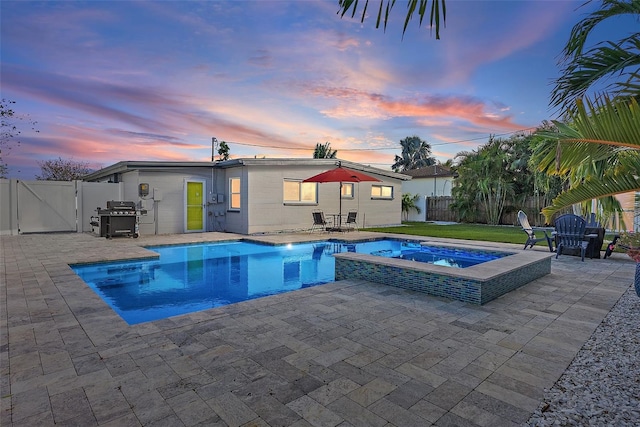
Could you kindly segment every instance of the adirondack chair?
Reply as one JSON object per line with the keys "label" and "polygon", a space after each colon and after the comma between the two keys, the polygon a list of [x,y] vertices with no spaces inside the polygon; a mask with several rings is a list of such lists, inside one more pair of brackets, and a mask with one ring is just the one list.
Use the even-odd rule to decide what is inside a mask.
{"label": "adirondack chair", "polygon": [[[546,240],[549,247],[550,252],[553,252],[553,248],[552,237],[550,237],[545,229],[532,227],[529,223],[526,213],[521,210],[518,213],[518,220],[523,230],[527,235],[527,241],[525,242],[524,249],[527,249],[528,246],[533,247],[537,242]],[[540,232],[544,233],[544,237],[536,237],[535,232],[536,230]]]}
{"label": "adirondack chair", "polygon": [[579,216],[571,214],[566,214],[559,217],[555,220],[555,235],[557,244],[556,253],[556,260],[563,250],[564,249],[580,249],[581,256],[581,260],[584,261],[585,254],[589,243],[588,239],[585,242],[585,235],[586,223],[585,219]]}

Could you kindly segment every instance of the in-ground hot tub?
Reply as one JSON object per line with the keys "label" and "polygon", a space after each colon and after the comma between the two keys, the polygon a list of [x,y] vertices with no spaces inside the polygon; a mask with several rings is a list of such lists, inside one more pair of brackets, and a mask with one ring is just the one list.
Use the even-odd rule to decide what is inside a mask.
{"label": "in-ground hot tub", "polygon": [[[454,268],[398,258],[391,258],[359,253],[335,253],[335,280],[359,279],[426,293],[430,295],[453,299],[475,304],[483,304],[522,286],[551,272],[551,253],[531,250],[527,251],[504,250],[494,247],[472,245],[473,249],[495,252],[501,251],[509,255],[493,260],[465,268]],[[421,244],[442,247],[466,249],[472,247],[466,244],[457,245],[447,243],[422,241]]]}

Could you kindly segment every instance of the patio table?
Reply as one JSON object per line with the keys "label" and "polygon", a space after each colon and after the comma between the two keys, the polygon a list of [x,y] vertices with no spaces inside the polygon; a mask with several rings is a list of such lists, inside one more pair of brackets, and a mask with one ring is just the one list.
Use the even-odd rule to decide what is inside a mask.
{"label": "patio table", "polygon": [[346,214],[336,213],[328,213],[327,215],[331,216],[333,219],[332,226],[328,227],[327,226],[327,231],[342,231],[342,217],[346,217]]}

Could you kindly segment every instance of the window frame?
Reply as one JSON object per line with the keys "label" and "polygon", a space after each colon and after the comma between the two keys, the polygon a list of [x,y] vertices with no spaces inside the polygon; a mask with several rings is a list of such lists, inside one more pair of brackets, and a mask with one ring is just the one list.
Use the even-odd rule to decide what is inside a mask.
{"label": "window frame", "polygon": [[[374,200],[393,200],[394,198],[394,187],[390,185],[377,185],[373,184],[371,188],[371,199]],[[390,189],[390,195],[385,197],[384,193],[383,189],[384,189],[386,188]],[[380,195],[374,195],[373,192],[374,188],[379,188],[380,190]]]}
{"label": "window frame", "polygon": [[[341,193],[341,198],[346,199],[352,199],[354,198],[355,184],[353,183],[347,183],[343,182],[342,184]],[[349,193],[350,194],[344,194],[343,190],[346,188],[350,188],[351,189]]]}
{"label": "window frame", "polygon": [[[284,178],[283,181],[283,205],[307,205],[318,206],[318,183],[312,182],[305,183],[302,179]],[[298,196],[297,200],[290,199],[286,199],[286,194],[285,187],[289,183],[294,183],[298,184]],[[313,185],[313,192],[314,200],[302,200],[303,190],[303,184]]]}
{"label": "window frame", "polygon": [[[229,180],[229,198],[228,211],[240,211],[242,206],[241,198],[242,196],[242,181],[240,177],[230,177]],[[236,180],[238,183],[238,191],[236,192],[233,191],[233,184]],[[238,205],[234,207],[234,196],[237,196]]]}

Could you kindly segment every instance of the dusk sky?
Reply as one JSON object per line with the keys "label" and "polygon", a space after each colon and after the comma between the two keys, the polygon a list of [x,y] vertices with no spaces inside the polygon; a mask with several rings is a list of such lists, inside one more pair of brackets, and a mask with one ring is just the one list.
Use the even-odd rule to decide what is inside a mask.
{"label": "dusk sky", "polygon": [[[559,74],[558,58],[573,26],[600,3],[582,7],[583,1],[447,1],[447,21],[437,41],[427,25],[412,21],[403,39],[404,1],[398,1],[386,32],[375,28],[375,15],[361,24],[359,19],[338,16],[338,0],[261,1],[89,1],[1,1],[1,97],[15,101],[14,110],[37,122],[37,134],[22,120],[21,144],[3,155],[11,178],[33,179],[40,170],[37,162],[59,157],[86,162],[95,170],[124,160],[211,161],[211,137],[228,142],[232,158],[253,156],[311,158],[316,143],[330,142],[340,158],[389,170],[395,155],[400,153],[399,140],[415,134],[429,143],[437,160],[444,161],[487,142],[489,134],[508,136],[514,132],[539,126],[543,120],[558,118],[558,112],[548,108],[552,81]],[[602,39],[615,39],[636,29],[637,22],[622,21],[598,30]]]}

